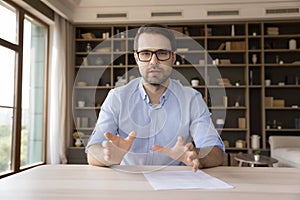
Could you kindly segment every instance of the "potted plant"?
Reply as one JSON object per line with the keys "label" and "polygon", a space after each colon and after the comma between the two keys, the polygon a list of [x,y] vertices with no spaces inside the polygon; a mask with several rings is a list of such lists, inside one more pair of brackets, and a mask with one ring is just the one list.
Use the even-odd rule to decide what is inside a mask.
{"label": "potted plant", "polygon": [[199,85],[200,83],[200,78],[196,77],[194,77],[191,79],[191,83],[193,87],[195,87]]}
{"label": "potted plant", "polygon": [[260,150],[256,150],[254,153],[254,159],[255,161],[259,161],[260,160],[260,156],[261,152]]}

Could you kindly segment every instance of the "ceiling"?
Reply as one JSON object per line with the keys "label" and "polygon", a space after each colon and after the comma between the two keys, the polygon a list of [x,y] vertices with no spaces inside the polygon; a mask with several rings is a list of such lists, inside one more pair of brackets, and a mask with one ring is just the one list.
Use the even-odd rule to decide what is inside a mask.
{"label": "ceiling", "polygon": [[[154,6],[158,6],[158,5],[162,6],[185,5],[203,5],[234,4],[246,4],[253,3],[257,4],[264,3],[270,3],[275,4],[273,3],[299,2],[299,0],[243,0],[189,0],[163,0],[165,1],[159,0],[144,1],[138,0],[125,0],[127,1],[121,0],[57,0],[55,1],[59,1],[64,4],[69,6],[78,8],[99,7],[99,8],[104,7],[129,7],[133,6],[135,7]],[[46,1],[48,0],[43,0]]]}
{"label": "ceiling", "polygon": [[[133,0],[54,0],[40,0],[42,1],[62,16],[75,23],[93,23],[132,22],[164,20],[169,21],[185,21],[217,19],[249,19],[273,17],[286,18],[300,18],[300,0],[153,0],[149,1]],[[207,11],[225,11],[234,10],[239,10],[239,15],[235,16],[219,16],[207,17]],[[286,11],[275,16],[266,16],[266,9],[290,9],[292,8],[297,8],[299,12],[293,13],[286,13]],[[182,14],[178,16],[160,16],[159,18],[151,16],[153,12],[161,12],[170,13],[179,12]],[[122,13],[126,14],[126,17],[120,18],[122,17],[101,18],[97,17],[97,14],[119,14]]]}

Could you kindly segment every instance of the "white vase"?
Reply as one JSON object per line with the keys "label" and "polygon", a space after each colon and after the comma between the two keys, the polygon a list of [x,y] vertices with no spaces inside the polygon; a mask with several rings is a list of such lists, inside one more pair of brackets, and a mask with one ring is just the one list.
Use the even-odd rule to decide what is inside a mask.
{"label": "white vase", "polygon": [[80,138],[76,138],[75,142],[75,146],[78,147],[80,147],[82,144],[82,142]]}
{"label": "white vase", "polygon": [[256,162],[260,160],[260,155],[254,155],[254,159]]}
{"label": "white vase", "polygon": [[297,43],[295,39],[290,39],[289,42],[289,49],[291,50],[295,50],[297,47],[296,48],[297,44],[295,43]]}
{"label": "white vase", "polygon": [[216,119],[216,124],[217,128],[222,129],[225,123],[224,119]]}
{"label": "white vase", "polygon": [[271,84],[271,80],[270,79],[266,79],[265,82],[265,86],[270,86]]}
{"label": "white vase", "polygon": [[195,87],[199,85],[199,80],[193,79],[195,80],[191,80],[191,83],[193,87]]}
{"label": "white vase", "polygon": [[231,27],[231,36],[235,36],[235,26],[233,24]]}
{"label": "white vase", "polygon": [[95,61],[95,64],[98,65],[103,65],[104,63],[103,59],[101,57],[97,57]]}
{"label": "white vase", "polygon": [[257,56],[258,55],[254,54],[252,56],[252,63],[255,64],[257,63]]}
{"label": "white vase", "polygon": [[260,136],[258,135],[252,135],[251,138],[251,145],[252,149],[259,149],[260,147]]}
{"label": "white vase", "polygon": [[85,107],[85,101],[78,101],[78,107],[82,108]]}

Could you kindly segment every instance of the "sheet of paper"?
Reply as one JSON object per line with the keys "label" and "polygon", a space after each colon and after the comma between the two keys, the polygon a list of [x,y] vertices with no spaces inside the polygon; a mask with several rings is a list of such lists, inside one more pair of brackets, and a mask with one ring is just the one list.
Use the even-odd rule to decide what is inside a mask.
{"label": "sheet of paper", "polygon": [[155,190],[162,190],[185,189],[225,189],[232,188],[234,187],[224,182],[223,181],[211,176],[200,170],[199,170],[195,173],[190,170],[191,171],[156,171],[148,173],[144,173],[144,175],[148,181]]}

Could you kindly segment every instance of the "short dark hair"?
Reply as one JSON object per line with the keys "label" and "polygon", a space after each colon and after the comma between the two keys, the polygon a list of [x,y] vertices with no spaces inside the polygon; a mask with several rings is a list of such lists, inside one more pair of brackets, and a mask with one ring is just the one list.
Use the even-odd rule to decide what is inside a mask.
{"label": "short dark hair", "polygon": [[141,26],[138,30],[134,40],[134,50],[136,51],[138,48],[138,42],[139,38],[142,33],[150,33],[159,34],[164,36],[169,39],[169,40],[171,44],[171,50],[174,51],[176,50],[176,42],[174,34],[172,30],[168,29],[168,27],[160,24],[146,24],[142,26]]}

